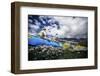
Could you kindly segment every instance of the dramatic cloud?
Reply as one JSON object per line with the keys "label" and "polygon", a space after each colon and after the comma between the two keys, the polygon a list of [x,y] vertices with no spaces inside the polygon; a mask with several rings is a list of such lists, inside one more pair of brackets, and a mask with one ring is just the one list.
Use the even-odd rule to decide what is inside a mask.
{"label": "dramatic cloud", "polygon": [[28,18],[28,25],[29,23],[28,27],[29,26],[28,30],[29,28],[29,33],[36,35],[38,33],[44,28],[46,28],[48,30],[47,33],[53,35],[54,37],[57,33],[58,37],[66,38],[64,37],[71,38],[85,38],[87,37],[88,25],[88,18],[86,17],[72,17],[74,16],[67,17],[69,16],[65,17],[53,16],[41,16],[33,15],[29,15]]}

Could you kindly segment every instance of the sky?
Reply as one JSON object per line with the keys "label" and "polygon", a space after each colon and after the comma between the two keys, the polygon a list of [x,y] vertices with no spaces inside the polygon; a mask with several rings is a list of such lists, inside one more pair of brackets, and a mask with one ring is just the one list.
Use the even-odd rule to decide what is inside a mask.
{"label": "sky", "polygon": [[28,33],[33,35],[37,35],[39,32],[43,30],[43,28],[46,28],[47,30],[47,34],[49,34],[53,36],[55,36],[57,33],[58,37],[63,38],[87,38],[88,30],[88,17],[82,17],[68,16],[55,16],[41,15],[28,15]]}

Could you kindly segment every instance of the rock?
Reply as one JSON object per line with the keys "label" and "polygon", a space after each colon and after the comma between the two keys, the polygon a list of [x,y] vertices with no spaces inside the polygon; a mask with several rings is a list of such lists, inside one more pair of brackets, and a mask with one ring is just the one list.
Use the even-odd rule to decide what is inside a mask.
{"label": "rock", "polygon": [[28,55],[28,59],[31,60],[46,60],[57,59],[61,59],[63,56],[64,52],[62,48],[60,47],[55,47],[43,45],[44,46],[39,46],[33,47],[35,46],[30,47],[28,51],[29,52]]}

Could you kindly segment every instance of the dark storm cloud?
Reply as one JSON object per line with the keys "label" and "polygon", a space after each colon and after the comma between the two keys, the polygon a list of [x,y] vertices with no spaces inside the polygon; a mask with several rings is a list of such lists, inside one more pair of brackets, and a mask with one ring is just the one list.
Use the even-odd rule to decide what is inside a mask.
{"label": "dark storm cloud", "polygon": [[86,38],[87,37],[88,25],[88,18],[86,17],[65,17],[51,16],[43,16],[33,15],[29,15],[28,18],[29,33],[36,34],[40,31],[43,29],[41,28],[46,28],[52,31],[49,33],[53,35],[58,34],[60,38],[61,37],[63,37],[76,38],[74,37],[79,38],[84,38],[82,37]]}

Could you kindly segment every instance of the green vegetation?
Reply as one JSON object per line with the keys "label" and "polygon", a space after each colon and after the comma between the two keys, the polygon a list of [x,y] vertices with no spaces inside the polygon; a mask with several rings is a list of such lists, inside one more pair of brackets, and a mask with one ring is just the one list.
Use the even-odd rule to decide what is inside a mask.
{"label": "green vegetation", "polygon": [[64,59],[70,59],[83,58],[87,58],[87,51],[71,51],[66,49],[65,51],[64,49]]}
{"label": "green vegetation", "polygon": [[27,51],[29,51],[28,56],[28,60],[46,60],[61,59],[70,59],[83,58],[87,58],[88,56],[88,52],[85,46],[81,45],[78,44],[73,46],[67,43],[63,43],[63,47],[59,47],[45,46],[40,46],[32,47],[34,46],[29,46],[29,50]]}

